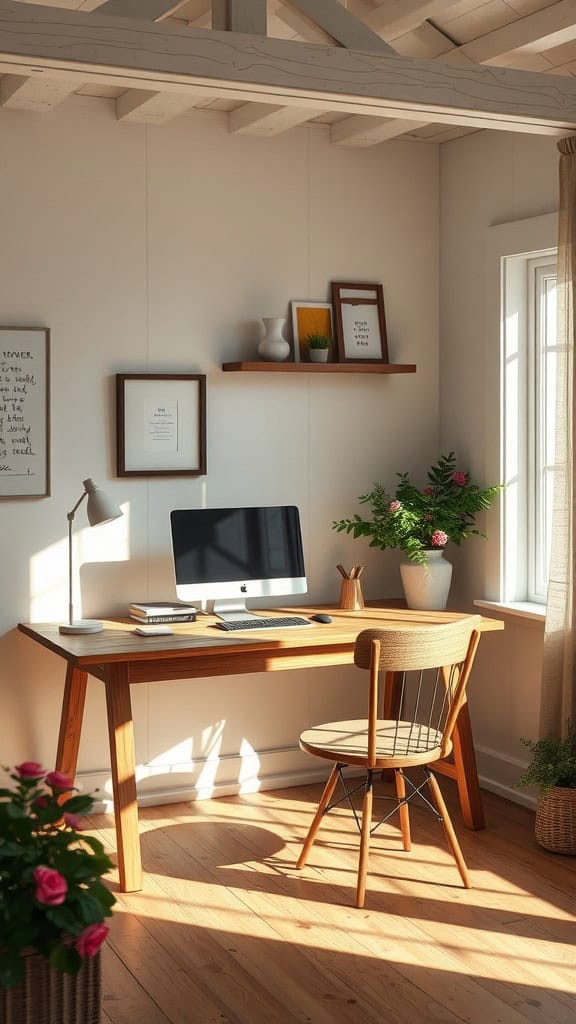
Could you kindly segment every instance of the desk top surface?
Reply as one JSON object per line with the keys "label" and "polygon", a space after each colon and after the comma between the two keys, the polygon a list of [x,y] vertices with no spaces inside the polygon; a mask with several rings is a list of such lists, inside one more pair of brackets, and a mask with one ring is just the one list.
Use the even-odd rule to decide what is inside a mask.
{"label": "desk top surface", "polygon": [[[252,630],[248,632],[228,633],[215,628],[216,617],[200,614],[194,623],[170,623],[173,634],[143,637],[132,632],[137,623],[130,619],[104,620],[104,630],[92,634],[60,635],[59,624],[19,624],[19,630],[48,649],[70,661],[83,665],[171,658],[203,656],[266,650],[309,650],[331,647],[352,647],[359,632],[367,628],[407,628],[451,622],[467,617],[469,613],[437,611],[418,611],[395,607],[371,607],[358,611],[325,606],[321,607],[306,606],[262,610],[261,614],[271,618],[276,613],[283,615],[301,615],[308,618],[318,612],[328,612],[334,620],[328,624],[312,622],[309,626],[274,629]],[[504,624],[499,620],[479,615],[481,632],[501,630]]]}

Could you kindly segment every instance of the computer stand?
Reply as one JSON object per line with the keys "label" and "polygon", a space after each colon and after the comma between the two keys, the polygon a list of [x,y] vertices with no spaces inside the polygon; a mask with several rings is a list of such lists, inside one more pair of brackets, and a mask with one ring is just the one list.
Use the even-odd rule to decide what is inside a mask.
{"label": "computer stand", "polygon": [[230,622],[248,619],[252,617],[258,618],[259,616],[249,611],[246,606],[245,599],[241,599],[234,598],[232,599],[221,599],[213,601],[212,614],[225,621]]}

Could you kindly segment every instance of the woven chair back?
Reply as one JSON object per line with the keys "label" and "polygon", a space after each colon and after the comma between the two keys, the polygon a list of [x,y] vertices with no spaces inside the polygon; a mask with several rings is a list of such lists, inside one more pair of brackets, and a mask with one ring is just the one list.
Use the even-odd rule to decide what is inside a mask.
{"label": "woven chair back", "polygon": [[480,616],[471,616],[453,623],[427,626],[420,629],[368,629],[359,634],[355,644],[354,661],[358,668],[370,670],[369,715],[369,761],[376,758],[378,720],[382,718],[379,696],[379,677],[381,673],[395,673],[395,705],[385,716],[397,724],[387,727],[387,742],[392,757],[422,755],[428,751],[440,749],[444,757],[449,751],[451,738],[458,714],[465,699],[465,691],[479,638]]}

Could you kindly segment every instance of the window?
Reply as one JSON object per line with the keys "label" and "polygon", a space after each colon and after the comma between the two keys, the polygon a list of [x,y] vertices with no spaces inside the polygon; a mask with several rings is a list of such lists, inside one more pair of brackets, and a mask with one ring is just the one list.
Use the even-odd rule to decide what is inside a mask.
{"label": "window", "polygon": [[506,488],[503,506],[502,599],[509,602],[524,601],[545,604],[546,598],[550,546],[554,467],[557,341],[556,298],[556,260],[554,250],[503,258],[502,349],[503,433],[502,442],[502,458]]}

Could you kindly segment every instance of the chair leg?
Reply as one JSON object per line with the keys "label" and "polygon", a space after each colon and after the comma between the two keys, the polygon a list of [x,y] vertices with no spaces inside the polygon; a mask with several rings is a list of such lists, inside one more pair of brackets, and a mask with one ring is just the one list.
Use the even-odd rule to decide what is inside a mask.
{"label": "chair leg", "polygon": [[428,782],[432,796],[442,820],[447,840],[455,860],[465,888],[471,888],[471,880],[450,818],[438,783],[433,773],[428,772]]}
{"label": "chair leg", "polygon": [[299,869],[305,866],[310,851],[315,840],[320,824],[338,781],[338,766],[336,763],[333,767],[323,792],[315,814],[311,824],[296,866]]}
{"label": "chair leg", "polygon": [[373,774],[370,770],[367,777],[363,803],[360,851],[357,886],[356,903],[356,908],[361,908],[364,906],[369,849],[370,836],[372,821],[373,799]]}
{"label": "chair leg", "polygon": [[411,851],[411,838],[410,821],[408,804],[404,802],[406,795],[406,791],[405,782],[402,770],[396,769],[394,773],[397,797],[400,804],[399,811],[404,851]]}

